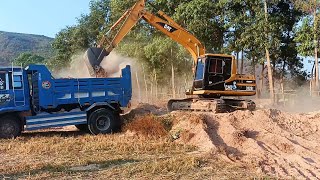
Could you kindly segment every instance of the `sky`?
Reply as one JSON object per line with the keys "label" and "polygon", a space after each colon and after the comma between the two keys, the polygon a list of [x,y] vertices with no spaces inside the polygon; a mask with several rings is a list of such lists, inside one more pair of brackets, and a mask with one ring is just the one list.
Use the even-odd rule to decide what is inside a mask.
{"label": "sky", "polygon": [[76,25],[77,19],[82,14],[87,14],[89,11],[89,4],[90,0],[0,0],[0,31],[16,32],[21,33],[44,35],[50,37],[54,37],[59,31],[67,26]]}

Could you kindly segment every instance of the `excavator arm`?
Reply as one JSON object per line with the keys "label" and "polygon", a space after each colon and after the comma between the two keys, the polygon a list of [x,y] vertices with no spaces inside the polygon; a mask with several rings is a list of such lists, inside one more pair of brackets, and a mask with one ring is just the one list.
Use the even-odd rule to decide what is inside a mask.
{"label": "excavator arm", "polygon": [[[195,36],[190,33],[185,29],[178,24],[172,19],[163,12],[159,10],[158,15],[152,14],[145,9],[146,0],[139,0],[135,5],[125,12],[118,20],[103,37],[99,43],[97,48],[89,48],[86,53],[88,65],[89,68],[92,67],[91,72],[92,75],[97,74],[103,69],[99,67],[105,56],[109,55],[112,50],[116,47],[131,30],[138,22],[142,19],[172,39],[186,48],[189,52],[193,58],[195,65],[198,57],[205,54],[205,47]],[[113,33],[121,24],[121,26],[115,34],[112,40],[108,39],[109,34]]]}

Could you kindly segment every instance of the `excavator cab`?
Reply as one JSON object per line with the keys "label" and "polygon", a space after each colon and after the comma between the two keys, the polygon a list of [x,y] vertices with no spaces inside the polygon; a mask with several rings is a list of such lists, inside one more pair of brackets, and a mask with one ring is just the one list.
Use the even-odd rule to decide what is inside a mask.
{"label": "excavator cab", "polygon": [[203,57],[198,59],[197,66],[196,74],[194,84],[194,88],[196,89],[207,90],[218,90],[222,91],[226,89],[224,87],[226,79],[230,79],[232,72],[232,57],[221,56],[217,55],[206,55]]}
{"label": "excavator cab", "polygon": [[252,75],[243,75],[237,74],[236,61],[233,55],[217,54],[205,54],[203,57],[199,57],[196,65],[195,78],[193,86],[194,88],[193,94],[198,94],[202,96],[211,97],[215,98],[223,96],[251,96],[255,94],[255,77]]}

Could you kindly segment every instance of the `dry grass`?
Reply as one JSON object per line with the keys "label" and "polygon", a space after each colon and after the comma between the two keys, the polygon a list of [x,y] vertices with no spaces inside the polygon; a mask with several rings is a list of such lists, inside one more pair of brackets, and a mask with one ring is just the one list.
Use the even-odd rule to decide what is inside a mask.
{"label": "dry grass", "polygon": [[245,168],[232,165],[218,158],[214,155],[204,155],[198,152],[196,147],[178,144],[169,140],[167,133],[172,123],[170,119],[155,117],[150,115],[136,119],[125,127],[125,128],[143,135],[130,136],[123,134],[93,136],[77,132],[32,132],[24,134],[22,137],[11,140],[0,140],[0,179],[4,178],[17,179],[151,179],[240,179],[251,179],[258,176]]}

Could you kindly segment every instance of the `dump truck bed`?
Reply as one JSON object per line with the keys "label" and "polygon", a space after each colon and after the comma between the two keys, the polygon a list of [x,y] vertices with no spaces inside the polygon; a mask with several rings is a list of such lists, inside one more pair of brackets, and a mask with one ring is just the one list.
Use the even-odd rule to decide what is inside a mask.
{"label": "dump truck bed", "polygon": [[32,98],[33,104],[38,110],[43,109],[53,109],[62,107],[67,108],[72,108],[72,105],[77,104],[81,106],[89,106],[95,103],[101,103],[105,102],[111,104],[119,104],[120,107],[127,107],[130,101],[132,96],[131,75],[130,66],[125,67],[122,71],[121,77],[111,78],[70,78],[54,79],[45,66],[30,66],[27,70],[31,73],[32,85]]}

